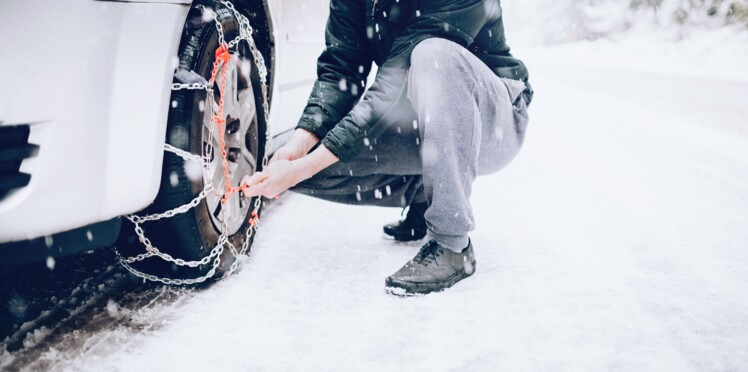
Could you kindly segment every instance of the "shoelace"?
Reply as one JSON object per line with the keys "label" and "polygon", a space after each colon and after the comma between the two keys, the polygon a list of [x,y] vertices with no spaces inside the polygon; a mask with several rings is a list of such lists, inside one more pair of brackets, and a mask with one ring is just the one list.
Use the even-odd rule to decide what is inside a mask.
{"label": "shoelace", "polygon": [[436,258],[444,252],[442,250],[436,242],[432,240],[423,246],[419,252],[413,260],[413,261],[422,265],[426,266],[432,262],[436,262]]}

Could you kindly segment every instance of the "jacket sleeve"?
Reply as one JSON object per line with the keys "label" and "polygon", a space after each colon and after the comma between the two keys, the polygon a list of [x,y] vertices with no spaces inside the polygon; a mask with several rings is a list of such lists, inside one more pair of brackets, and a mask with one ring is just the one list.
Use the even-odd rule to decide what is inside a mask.
{"label": "jacket sleeve", "polygon": [[372,58],[366,44],[365,18],[366,16],[363,1],[339,0],[332,0],[325,35],[326,48],[317,60],[317,77],[307,104],[297,126],[311,132],[320,139],[348,113],[360,98],[365,88],[367,78],[371,69]]}
{"label": "jacket sleeve", "polygon": [[466,47],[471,44],[480,30],[488,20],[501,16],[498,0],[430,0],[421,2],[420,14],[395,41],[386,62],[380,66],[374,82],[361,101],[323,138],[322,143],[326,147],[343,162],[350,161],[370,142],[382,135],[390,125],[397,123],[400,118],[394,105],[407,94],[407,76],[412,51],[423,40],[435,37],[448,39]]}

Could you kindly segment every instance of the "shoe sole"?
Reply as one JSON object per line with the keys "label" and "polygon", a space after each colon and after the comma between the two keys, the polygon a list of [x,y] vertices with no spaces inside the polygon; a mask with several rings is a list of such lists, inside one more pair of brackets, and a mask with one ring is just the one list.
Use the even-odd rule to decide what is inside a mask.
{"label": "shoe sole", "polygon": [[392,238],[397,241],[413,241],[422,240],[426,235],[426,233],[418,234],[414,235],[410,234],[400,234],[390,230],[384,229],[384,234]]}
{"label": "shoe sole", "polygon": [[395,280],[390,277],[386,278],[385,283],[385,289],[386,293],[398,296],[405,297],[417,296],[444,291],[465,278],[469,277],[475,273],[476,263],[472,263],[473,271],[468,274],[463,268],[444,281],[438,282],[407,282]]}
{"label": "shoe sole", "polygon": [[420,237],[414,237],[409,235],[407,236],[395,236],[388,234],[385,233],[383,236],[384,239],[387,240],[399,242],[411,242],[423,240],[426,236]]}

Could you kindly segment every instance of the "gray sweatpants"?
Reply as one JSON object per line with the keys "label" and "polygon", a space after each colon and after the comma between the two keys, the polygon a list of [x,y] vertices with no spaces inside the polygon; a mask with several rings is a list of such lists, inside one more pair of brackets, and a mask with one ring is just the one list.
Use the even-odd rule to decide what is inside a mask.
{"label": "gray sweatpants", "polygon": [[480,60],[460,45],[443,39],[433,38],[421,42],[412,52],[408,79],[407,96],[402,97],[395,109],[401,113],[402,120],[392,126],[353,160],[347,163],[338,162],[293,188],[293,191],[331,201],[350,204],[403,207],[414,202],[428,201],[429,207],[425,214],[429,237],[448,249],[459,251],[468,245],[468,234],[475,226],[470,199],[473,182],[477,176],[496,172],[508,164],[517,154],[523,142],[528,120],[527,108],[523,100],[518,98],[525,87],[524,82],[499,78]]}

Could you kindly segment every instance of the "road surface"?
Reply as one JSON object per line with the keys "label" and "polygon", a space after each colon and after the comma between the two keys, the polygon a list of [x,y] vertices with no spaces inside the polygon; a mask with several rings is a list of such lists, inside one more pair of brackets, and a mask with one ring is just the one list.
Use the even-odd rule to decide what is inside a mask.
{"label": "road surface", "polygon": [[31,354],[18,352],[3,355],[15,367],[87,370],[549,370],[723,371],[748,369],[748,104],[748,83],[559,64],[534,51],[526,56],[536,93],[527,140],[519,157],[503,172],[477,180],[473,197],[477,229],[472,235],[478,263],[476,275],[443,293],[404,299],[384,294],[383,281],[418,251],[418,244],[398,244],[382,239],[381,224],[399,218],[399,210],[336,205],[296,195],[285,195],[264,222],[252,255],[238,274],[203,291],[170,292],[169,301],[156,301],[122,311],[115,301],[90,319],[129,319],[73,331]]}

